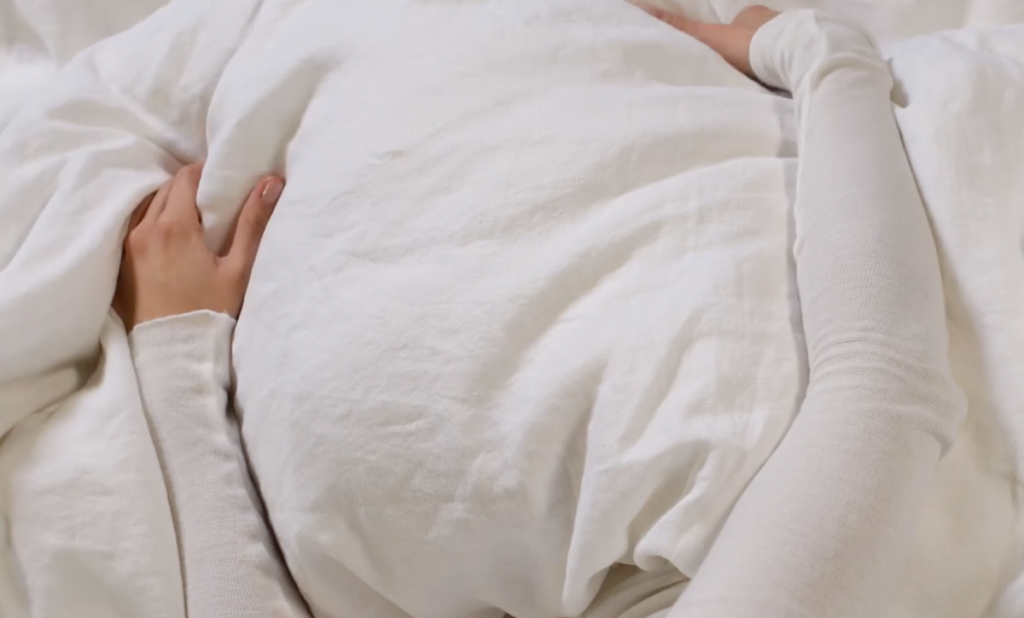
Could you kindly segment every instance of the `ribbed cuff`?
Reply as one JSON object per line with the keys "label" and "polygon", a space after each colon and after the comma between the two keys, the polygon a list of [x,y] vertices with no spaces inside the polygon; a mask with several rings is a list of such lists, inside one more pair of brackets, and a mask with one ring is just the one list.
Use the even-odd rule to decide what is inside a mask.
{"label": "ribbed cuff", "polygon": [[781,13],[760,27],[754,35],[751,41],[749,54],[751,67],[756,77],[764,83],[775,88],[788,89],[788,84],[779,70],[783,63],[781,57],[783,53],[782,44],[786,29],[793,20],[798,19],[798,14],[807,11],[790,11]]}
{"label": "ribbed cuff", "polygon": [[758,79],[772,87],[787,90],[797,96],[806,83],[822,78],[836,69],[864,69],[882,74],[891,80],[888,69],[869,34],[857,26],[816,10],[803,9],[783,12],[759,28],[751,41],[750,52],[751,67]]}
{"label": "ribbed cuff", "polygon": [[177,368],[189,371],[197,371],[225,390],[230,386],[230,350],[235,319],[225,314],[203,310],[153,320],[137,325],[129,335],[129,344],[137,372],[141,374],[154,372],[165,375]]}

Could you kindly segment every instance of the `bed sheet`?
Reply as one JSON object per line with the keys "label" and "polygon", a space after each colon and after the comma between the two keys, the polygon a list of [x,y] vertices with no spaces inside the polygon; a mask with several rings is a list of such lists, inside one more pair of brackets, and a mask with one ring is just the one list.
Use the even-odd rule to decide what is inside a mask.
{"label": "bed sheet", "polygon": [[[131,26],[166,4],[168,0],[0,0],[0,130],[4,127],[23,102],[46,83],[56,69],[84,48]],[[891,42],[926,33],[969,26],[1001,25],[1024,22],[1024,5],[1012,0],[856,0],[766,0],[765,4],[778,9],[808,7],[822,7],[862,22],[883,42]],[[744,0],[707,0],[703,1],[665,0],[664,6],[686,11],[693,16],[715,21],[727,21],[748,3]]]}
{"label": "bed sheet", "polygon": [[[73,63],[45,93],[48,108],[24,115],[0,140],[5,185],[0,191],[0,306],[4,310],[0,338],[9,343],[0,358],[0,540],[6,571],[0,579],[0,616],[183,616],[175,545],[160,474],[136,395],[123,334],[104,312],[116,269],[116,240],[128,210],[180,160],[208,157],[211,162],[201,197],[212,236],[221,232],[255,174],[288,162],[302,178],[303,151],[289,144],[313,94],[302,89],[287,100],[240,77],[266,76],[266,65],[219,86],[242,100],[272,100],[290,121],[277,133],[256,108],[230,105],[224,96],[211,114],[190,107],[168,108],[153,97],[174,88],[207,102],[220,70],[237,50],[229,43],[252,21],[256,2],[216,8],[181,0],[172,7]],[[888,617],[1015,617],[1024,614],[1021,580],[1017,580],[1021,518],[1014,496],[1021,471],[1018,416],[1022,302],[1020,182],[1009,172],[1022,166],[1021,139],[1006,128],[1022,125],[1019,29],[936,35],[900,43],[905,36],[953,26],[1015,23],[1022,15],[1015,1],[970,2],[844,2],[833,6],[866,23],[887,42],[901,86],[899,119],[943,252],[956,376],[971,398],[971,417],[961,441],[946,460],[905,581]],[[692,62],[693,75],[659,74],[659,78],[736,90],[717,117],[697,95],[680,100],[681,107],[703,115],[716,136],[675,181],[674,189],[704,200],[707,211],[693,210],[694,223],[724,203],[725,177],[693,175],[703,167],[746,157],[764,157],[763,166],[742,168],[757,201],[735,207],[732,232],[742,229],[745,214],[768,231],[722,258],[721,266],[735,265],[744,251],[764,251],[770,280],[785,287],[785,177],[794,169],[785,151],[787,111],[694,48],[663,43]],[[114,32],[147,13],[120,5],[84,14],[75,12],[83,3],[4,2],[8,17],[13,6],[39,36],[14,38],[20,58],[32,58],[36,79],[93,41]],[[60,182],[40,192],[40,171],[25,171],[25,139],[65,113],[74,114],[83,100],[119,109],[116,136],[135,135],[127,144],[59,142]],[[241,399],[248,399],[247,433],[262,480],[272,485],[285,465],[267,445],[285,435],[259,408],[258,397],[288,354],[270,355],[239,368]],[[281,345],[258,339],[253,330],[274,315],[274,274],[265,264],[253,287],[267,308],[240,323],[241,350]],[[773,286],[739,299],[744,307],[764,297],[786,317],[770,344],[793,346],[787,291]],[[99,86],[112,84],[148,95],[154,114],[128,114]],[[207,32],[216,25],[218,41],[188,39],[203,60],[182,80],[180,39],[173,32]],[[267,239],[285,262],[303,222],[281,223]],[[686,3],[690,13],[709,18],[729,18],[737,2]],[[740,109],[751,117],[724,154],[719,147]],[[798,371],[782,363],[783,382],[798,390]],[[262,128],[255,143],[241,137],[237,126]],[[635,58],[640,71],[662,71],[656,60]],[[581,177],[554,179],[568,184],[594,176],[594,169],[577,168]],[[420,176],[405,189],[422,192],[434,185]],[[490,187],[530,200],[494,177]],[[116,59],[127,48],[141,56],[133,63]],[[701,140],[694,127],[680,126],[680,136]],[[290,532],[286,507],[277,505],[286,536]],[[376,165],[394,159],[396,151],[380,151]],[[132,74],[130,67],[160,68],[155,74]],[[67,34],[77,23],[90,25],[79,35]],[[171,118],[173,128],[152,122],[155,117]],[[739,372],[737,392],[750,387]],[[306,592],[324,588],[310,579]],[[275,36],[307,36],[284,30]],[[768,421],[784,427],[786,416]]]}
{"label": "bed sheet", "polygon": [[55,71],[77,53],[96,42],[126,29],[166,4],[166,0],[0,0],[0,131],[5,127],[19,107],[35,93],[44,87]]}

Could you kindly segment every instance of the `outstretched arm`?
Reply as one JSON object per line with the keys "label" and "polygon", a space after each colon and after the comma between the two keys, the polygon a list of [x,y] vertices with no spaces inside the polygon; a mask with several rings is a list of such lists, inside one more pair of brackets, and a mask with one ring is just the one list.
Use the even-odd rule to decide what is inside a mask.
{"label": "outstretched arm", "polygon": [[236,423],[228,411],[231,338],[260,238],[283,185],[275,176],[261,182],[244,207],[228,254],[219,257],[206,248],[195,199],[201,168],[195,165],[184,168],[132,216],[114,306],[127,328],[142,399],[164,474],[178,541],[187,613],[190,618],[296,618],[308,614],[280,557],[262,514],[261,504],[251,482]]}
{"label": "outstretched arm", "polygon": [[891,74],[870,39],[855,27],[809,10],[775,14],[760,7],[743,13],[737,26],[748,30],[745,41],[727,26],[708,26],[667,16],[741,65],[746,56],[749,70],[765,83],[792,92],[798,113],[800,162],[795,209],[797,240],[794,249],[810,372],[807,396],[788,434],[738,502],[703,565],[671,614],[678,618],[846,618],[878,616],[903,565],[941,454],[951,441],[955,425],[964,412],[964,401],[949,372],[942,286],[935,243],[902,144],[890,103]]}

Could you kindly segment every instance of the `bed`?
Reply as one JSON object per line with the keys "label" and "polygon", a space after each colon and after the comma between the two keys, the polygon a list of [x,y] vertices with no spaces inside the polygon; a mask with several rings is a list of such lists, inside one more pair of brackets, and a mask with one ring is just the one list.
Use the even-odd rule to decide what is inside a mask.
{"label": "bed", "polygon": [[[573,517],[598,500],[608,478],[685,452],[694,475],[672,516],[694,531],[668,555],[654,551],[661,521],[643,522],[630,559],[640,565],[668,562],[693,573],[738,493],[781,438],[796,411],[805,378],[792,274],[789,211],[796,161],[790,107],[736,73],[707,49],[615,1],[332,4],[332,19],[311,21],[306,12],[324,4],[276,0],[224,3],[0,0],[0,123],[0,502],[0,616],[184,616],[177,548],[161,474],[138,398],[124,333],[107,311],[117,269],[118,240],[130,209],[183,160],[208,160],[199,198],[211,242],[221,238],[254,178],[267,169],[288,171],[289,189],[261,250],[234,346],[237,399],[251,462],[286,556],[358,554],[369,580],[396,566],[385,544],[349,540],[484,535],[487,518],[527,503],[523,518]],[[971,406],[959,440],[944,460],[914,551],[886,617],[1010,618],[1024,614],[1024,569],[1018,484],[1024,470],[1021,368],[1024,364],[1024,174],[1024,36],[1024,6],[1010,0],[921,2],[836,2],[828,5],[866,23],[884,44],[899,86],[894,95],[900,127],[931,218],[943,265],[953,368]],[[313,605],[329,616],[341,603],[313,569],[296,569],[296,578]],[[633,441],[632,459],[605,460],[598,475],[580,472],[603,444],[627,433]],[[703,19],[729,20],[741,2],[679,2]],[[616,426],[622,406],[650,411],[641,428]],[[576,513],[542,491],[537,486],[573,491]],[[590,547],[583,534],[567,550],[582,570]],[[597,537],[615,525],[594,515],[580,528]],[[463,584],[469,572],[438,574],[437,589]],[[440,519],[432,498],[462,491]],[[638,484],[625,501],[665,489]],[[470,571],[492,556],[461,554]],[[449,559],[439,541],[423,561]],[[391,439],[385,444],[366,438],[384,428]],[[585,590],[566,589],[566,598],[585,599]]]}

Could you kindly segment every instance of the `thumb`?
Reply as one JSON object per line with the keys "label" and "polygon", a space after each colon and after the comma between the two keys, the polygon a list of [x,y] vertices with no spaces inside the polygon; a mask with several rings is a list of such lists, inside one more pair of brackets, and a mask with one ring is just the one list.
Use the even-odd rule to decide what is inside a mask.
{"label": "thumb", "polygon": [[230,250],[224,259],[231,272],[239,275],[244,286],[248,281],[258,248],[273,211],[282,193],[284,186],[284,180],[275,176],[264,180],[251,192],[241,210],[230,246]]}

